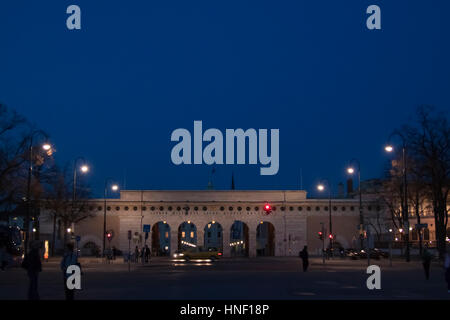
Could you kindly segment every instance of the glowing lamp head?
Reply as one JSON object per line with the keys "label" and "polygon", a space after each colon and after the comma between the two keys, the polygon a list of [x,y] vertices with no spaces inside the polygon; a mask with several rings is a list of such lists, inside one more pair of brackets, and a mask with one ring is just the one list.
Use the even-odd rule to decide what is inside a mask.
{"label": "glowing lamp head", "polygon": [[317,187],[318,190],[320,191],[324,191],[325,190],[325,186],[323,184],[319,184]]}
{"label": "glowing lamp head", "polygon": [[353,174],[354,172],[354,168],[350,167],[348,168],[347,169],[347,173],[349,174]]}
{"label": "glowing lamp head", "polygon": [[388,152],[392,152],[394,149],[392,145],[386,145],[385,147],[385,151]]}
{"label": "glowing lamp head", "polygon": [[46,143],[42,145],[43,150],[48,151],[51,149],[51,145],[48,143]]}
{"label": "glowing lamp head", "polygon": [[117,191],[119,189],[118,185],[114,184],[116,185],[112,185],[111,189],[113,190],[111,191]]}
{"label": "glowing lamp head", "polygon": [[81,171],[81,172],[85,173],[89,171],[89,167],[87,165],[83,165],[83,167],[82,165],[80,169]]}

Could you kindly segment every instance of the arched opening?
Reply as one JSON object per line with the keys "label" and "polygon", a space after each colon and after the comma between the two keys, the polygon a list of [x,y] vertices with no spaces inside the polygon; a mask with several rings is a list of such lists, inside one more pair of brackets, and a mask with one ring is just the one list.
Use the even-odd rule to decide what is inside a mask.
{"label": "arched opening", "polygon": [[178,250],[186,250],[189,248],[196,247],[197,245],[197,232],[195,224],[194,224],[189,221],[185,222],[184,222],[179,226],[178,231]]}
{"label": "arched opening", "polygon": [[215,249],[218,251],[223,252],[223,230],[221,224],[214,221],[212,221],[207,224],[204,229],[204,248],[207,249]]}
{"label": "arched opening", "polygon": [[257,250],[257,256],[275,256],[275,228],[271,223],[267,222],[262,222],[258,225],[256,234]]}
{"label": "arched opening", "polygon": [[157,256],[170,256],[170,226],[166,223],[160,221],[153,225],[151,232],[152,235],[151,240],[151,249],[152,255]]}
{"label": "arched opening", "polygon": [[249,255],[248,243],[249,241],[249,231],[248,227],[244,222],[240,221],[234,221],[231,227],[230,232],[230,239],[231,257],[237,257],[241,256],[248,257]]}

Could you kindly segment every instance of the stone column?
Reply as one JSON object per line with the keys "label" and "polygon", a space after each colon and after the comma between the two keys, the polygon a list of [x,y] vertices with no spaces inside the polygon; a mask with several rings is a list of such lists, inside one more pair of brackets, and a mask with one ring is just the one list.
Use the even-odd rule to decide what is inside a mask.
{"label": "stone column", "polygon": [[204,231],[199,229],[197,226],[197,244],[198,248],[200,246],[204,246]]}
{"label": "stone column", "polygon": [[178,250],[178,228],[175,228],[175,230],[171,224],[170,229],[170,256],[172,257],[176,250]]}
{"label": "stone column", "polygon": [[249,257],[256,257],[257,242],[256,241],[256,227],[250,226],[249,227],[249,244],[248,242],[249,250]]}
{"label": "stone column", "polygon": [[231,256],[230,240],[230,232],[231,226],[225,225],[222,230],[222,235],[223,253],[223,257],[227,257],[227,258]]}

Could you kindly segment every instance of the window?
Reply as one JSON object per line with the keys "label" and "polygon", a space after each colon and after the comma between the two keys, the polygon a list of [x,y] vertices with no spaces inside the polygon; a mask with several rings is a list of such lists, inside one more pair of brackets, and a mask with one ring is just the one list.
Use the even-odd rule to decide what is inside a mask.
{"label": "window", "polygon": [[185,233],[186,232],[182,231],[182,236],[181,234],[182,238],[185,238]]}
{"label": "window", "polygon": [[281,211],[285,211],[285,207],[283,205],[281,208]]}
{"label": "window", "polygon": [[351,206],[350,209],[352,211],[354,211],[354,206]]}
{"label": "window", "polygon": [[224,207],[222,205],[220,208],[221,211],[224,211]]}
{"label": "window", "polygon": [[333,208],[333,211],[337,211],[338,209],[335,205]]}
{"label": "window", "polygon": [[277,209],[276,206],[273,206],[272,209],[274,211],[278,210]]}
{"label": "window", "polygon": [[320,207],[318,205],[316,208],[316,211],[320,211]]}
{"label": "window", "polygon": [[[129,210],[128,206],[126,206],[124,207],[125,211],[128,211]],[[116,210],[120,210],[118,208],[120,207],[116,207]]]}
{"label": "window", "polygon": [[207,207],[205,205],[203,208],[203,211],[207,211]]}
{"label": "window", "polygon": [[328,206],[325,206],[324,209],[326,211],[330,210],[329,209]]}
{"label": "window", "polygon": [[237,208],[239,212],[240,211],[242,210],[242,207],[239,207]]}
{"label": "window", "polygon": [[343,210],[341,211],[345,211],[346,209],[346,207],[344,205],[341,209]]}
{"label": "window", "polygon": [[172,211],[173,207],[172,209],[172,206],[169,206],[168,209],[168,211]]}
{"label": "window", "polygon": [[298,208],[299,211],[302,211],[303,208],[300,206]]}
{"label": "window", "polygon": [[289,206],[289,210],[292,211],[295,209],[291,206],[290,208]]}
{"label": "window", "polygon": [[229,208],[229,211],[233,211],[233,207],[231,205]]}
{"label": "window", "polygon": [[107,208],[107,211],[111,211],[111,207],[109,205]]}
{"label": "window", "polygon": [[169,234],[166,230],[165,234],[165,238],[169,238]]}
{"label": "window", "polygon": [[164,209],[163,205],[162,207],[161,205],[159,208],[160,211],[163,211]]}
{"label": "window", "polygon": [[211,237],[211,233],[210,230],[207,234],[207,237],[210,238]]}
{"label": "window", "polygon": [[177,211],[181,211],[181,207],[178,206],[177,209]]}
{"label": "window", "polygon": [[423,231],[424,240],[425,240],[429,241],[430,239],[430,233],[428,228],[424,228]]}
{"label": "window", "polygon": [[252,209],[250,207],[246,207],[246,210],[249,211]]}
{"label": "window", "polygon": [[194,238],[194,233],[192,230],[190,233],[190,238],[194,239],[192,238]]}
{"label": "window", "polygon": [[142,209],[144,211],[146,211],[146,206],[143,206]]}
{"label": "window", "polygon": [[307,211],[311,211],[311,207],[308,206],[307,209]]}
{"label": "window", "polygon": [[118,211],[120,210],[120,207],[118,206],[117,205],[115,209]]}
{"label": "window", "polygon": [[255,207],[255,211],[258,211],[259,209],[259,207]]}
{"label": "window", "polygon": [[102,206],[100,206],[96,209],[99,211],[103,210],[102,209]]}
{"label": "window", "polygon": [[155,209],[155,207],[153,205],[151,208],[151,211],[154,211]]}
{"label": "window", "polygon": [[139,210],[138,209],[137,206],[134,206],[133,209],[135,211]]}
{"label": "window", "polygon": [[220,230],[217,234],[218,237],[221,237],[221,233]]}

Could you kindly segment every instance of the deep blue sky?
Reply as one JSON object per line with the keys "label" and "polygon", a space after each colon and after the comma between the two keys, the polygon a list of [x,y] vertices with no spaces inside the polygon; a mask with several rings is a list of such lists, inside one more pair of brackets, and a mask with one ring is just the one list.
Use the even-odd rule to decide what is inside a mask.
{"label": "deep blue sky", "polygon": [[[380,176],[387,157],[383,152],[383,144],[392,130],[410,119],[418,104],[432,104],[443,110],[449,110],[450,102],[450,0],[340,1],[182,0],[146,1],[64,0],[52,1],[6,1],[0,1],[0,101],[17,110],[49,133],[57,149],[56,158],[62,164],[78,156],[88,159],[93,169],[86,178],[100,196],[104,179],[110,175],[122,183],[126,171],[126,189],[205,189],[211,169],[208,165],[174,166],[170,159],[170,132],[179,127],[192,129],[194,120],[203,120],[204,128],[280,128],[280,170],[276,176],[259,176],[259,166],[217,166],[213,184],[219,189],[229,189],[233,170],[237,189],[295,189],[299,187],[299,171],[303,168],[303,186],[313,195],[318,179],[328,177],[334,185],[345,180],[345,165],[354,156],[362,161],[362,179]],[[370,31],[365,28],[366,7],[377,3],[382,9],[382,31]],[[66,27],[66,7],[71,4],[80,5],[82,12],[82,31],[69,31]]]}

